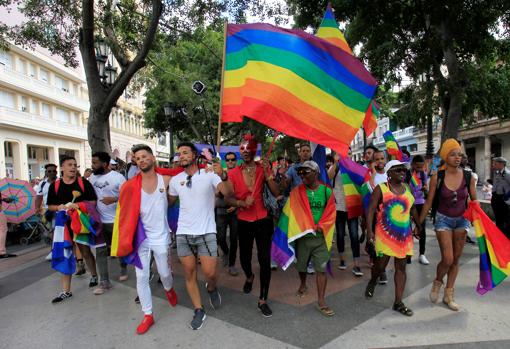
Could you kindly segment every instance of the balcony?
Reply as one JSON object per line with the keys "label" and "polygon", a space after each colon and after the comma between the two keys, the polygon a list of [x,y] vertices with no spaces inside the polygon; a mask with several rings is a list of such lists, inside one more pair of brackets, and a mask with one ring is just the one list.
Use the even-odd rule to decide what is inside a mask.
{"label": "balcony", "polygon": [[18,72],[0,64],[0,85],[4,85],[10,88],[21,92],[31,96],[50,101],[55,104],[66,107],[70,109],[85,112],[89,110],[89,104],[88,100],[83,99],[62,90],[45,82]]}
{"label": "balcony", "polygon": [[41,133],[45,133],[55,135],[61,137],[68,137],[83,140],[87,140],[87,130],[86,126],[75,125],[29,113],[20,111],[10,108],[4,107],[0,107],[0,126],[7,126],[32,130]]}

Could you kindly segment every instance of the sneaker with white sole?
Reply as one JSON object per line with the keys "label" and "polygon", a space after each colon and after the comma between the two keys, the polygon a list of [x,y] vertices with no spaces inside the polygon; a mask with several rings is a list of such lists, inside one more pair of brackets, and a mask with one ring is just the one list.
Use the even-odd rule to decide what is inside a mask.
{"label": "sneaker with white sole", "polygon": [[50,251],[49,253],[45,258],[46,261],[51,261],[52,259],[52,252]]}
{"label": "sneaker with white sole", "polygon": [[388,283],[388,280],[386,272],[383,272],[379,277],[379,284],[384,285]]}
{"label": "sneaker with white sole", "polygon": [[352,272],[356,277],[360,277],[364,275],[359,266],[354,266],[352,270]]}
{"label": "sneaker with white sole", "polygon": [[190,324],[190,328],[194,330],[198,330],[202,327],[204,322],[205,322],[206,316],[206,314],[203,308],[198,308],[200,309],[195,309],[193,318]]}
{"label": "sneaker with white sole", "polygon": [[[217,286],[215,289],[211,291],[207,290],[208,294],[209,294],[210,302],[211,307],[215,310],[219,308],[221,305],[221,296],[219,292]],[[208,286],[206,282],[206,290]]]}
{"label": "sneaker with white sole", "polygon": [[341,260],[339,265],[338,268],[339,270],[343,270],[347,269],[347,266],[345,261],[343,260]]}
{"label": "sneaker with white sole", "polygon": [[63,292],[60,294],[50,302],[54,304],[62,302],[72,297],[72,293],[70,292]]}
{"label": "sneaker with white sole", "polygon": [[425,265],[429,265],[430,262],[429,261],[426,257],[426,256],[422,254],[422,255],[419,256],[419,263]]}
{"label": "sneaker with white sole", "polygon": [[307,274],[314,274],[315,272],[315,270],[312,263],[309,263],[307,267]]}

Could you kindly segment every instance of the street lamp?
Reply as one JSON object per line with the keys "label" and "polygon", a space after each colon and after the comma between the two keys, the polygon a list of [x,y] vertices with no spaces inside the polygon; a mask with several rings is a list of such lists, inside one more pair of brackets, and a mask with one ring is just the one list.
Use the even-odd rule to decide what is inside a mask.
{"label": "street lamp", "polygon": [[168,129],[170,141],[170,151],[169,162],[169,166],[172,164],[173,160],[174,153],[172,125],[174,117],[175,117],[176,110],[174,108],[171,104],[168,103],[164,105],[164,113],[167,119],[169,120],[168,125]]}
{"label": "street lamp", "polygon": [[96,42],[95,46],[96,54],[96,60],[100,79],[103,85],[107,87],[111,87],[115,81],[117,77],[117,68],[113,66],[114,61],[113,56],[109,47],[107,43],[103,38],[99,38]]}

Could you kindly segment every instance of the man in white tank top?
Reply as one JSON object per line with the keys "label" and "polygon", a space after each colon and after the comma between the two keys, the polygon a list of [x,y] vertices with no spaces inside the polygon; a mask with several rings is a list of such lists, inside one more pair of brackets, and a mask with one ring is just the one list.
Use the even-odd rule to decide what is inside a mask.
{"label": "man in white tank top", "polygon": [[143,269],[135,268],[137,280],[137,290],[144,317],[137,329],[137,334],[144,334],[154,323],[152,312],[152,300],[149,282],[151,251],[154,257],[161,280],[168,300],[171,306],[175,306],[177,302],[177,296],[173,288],[173,279],[170,266],[168,262],[169,253],[170,233],[167,218],[168,201],[167,188],[170,180],[170,176],[163,176],[155,172],[155,158],[150,147],[143,145],[133,146],[133,153],[138,167],[141,173],[141,193],[140,218],[147,237],[138,249],[138,253]]}
{"label": "man in white tank top", "polygon": [[216,285],[217,247],[215,215],[215,194],[218,189],[224,197],[226,204],[230,206],[235,206],[236,202],[233,191],[228,181],[223,181],[220,177],[223,171],[219,163],[213,163],[214,173],[199,168],[197,164],[198,151],[192,143],[184,142],[179,144],[178,148],[180,164],[185,171],[171,178],[169,189],[169,204],[172,205],[179,199],[180,204],[179,211],[178,226],[176,234],[177,253],[184,269],[187,290],[195,310],[190,326],[194,331],[201,328],[206,317],[205,311],[202,304],[198,285],[196,268],[197,258],[200,258],[202,271],[206,280],[206,287],[209,295],[211,308],[216,309],[221,305],[221,297]]}

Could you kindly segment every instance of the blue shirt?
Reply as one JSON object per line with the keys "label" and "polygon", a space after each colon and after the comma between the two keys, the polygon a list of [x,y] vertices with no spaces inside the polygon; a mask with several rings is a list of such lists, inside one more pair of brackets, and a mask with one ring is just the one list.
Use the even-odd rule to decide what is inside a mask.
{"label": "blue shirt", "polygon": [[294,188],[302,183],[302,181],[301,177],[297,174],[297,170],[301,163],[297,163],[295,164],[294,164],[287,170],[286,175],[289,180],[290,178],[290,190],[294,189]]}

